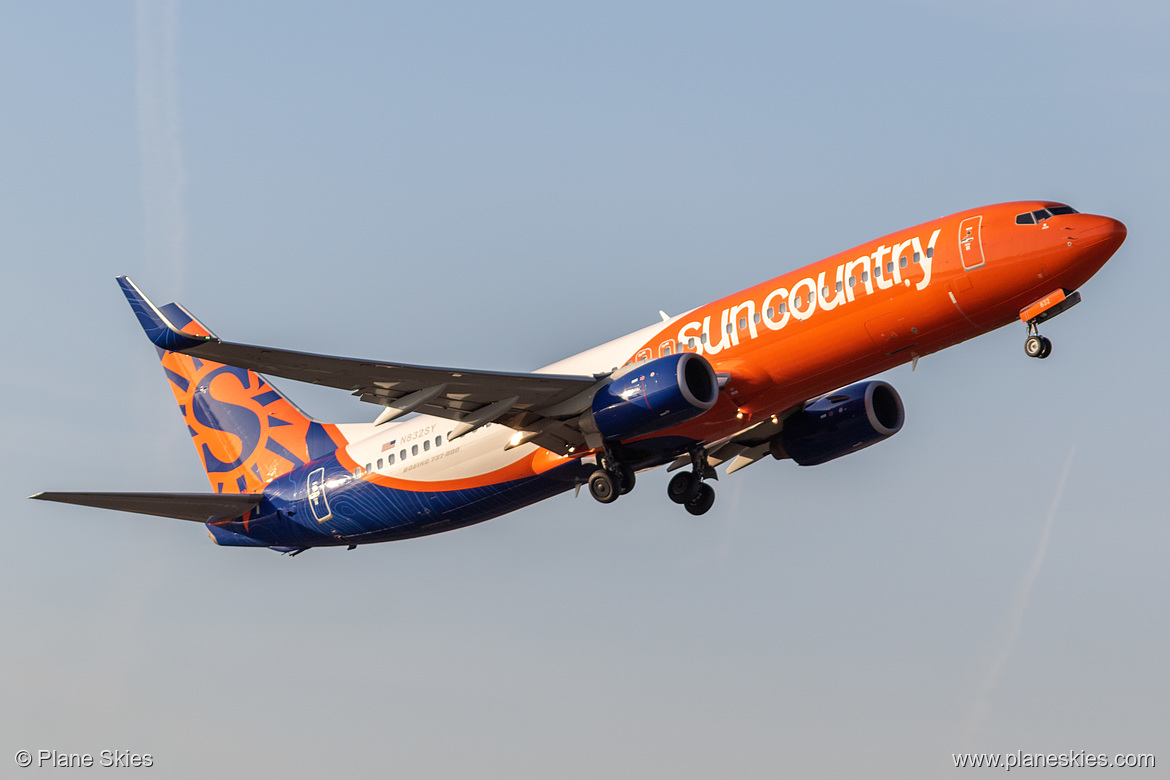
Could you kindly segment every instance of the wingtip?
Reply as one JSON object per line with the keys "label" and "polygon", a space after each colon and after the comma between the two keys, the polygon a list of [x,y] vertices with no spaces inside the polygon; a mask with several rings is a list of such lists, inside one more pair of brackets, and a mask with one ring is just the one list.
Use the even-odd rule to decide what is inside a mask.
{"label": "wingtip", "polygon": [[123,293],[147,336],[154,345],[167,351],[183,351],[213,339],[205,337],[195,337],[180,331],[167,318],[132,281],[128,276],[123,275],[116,278]]}

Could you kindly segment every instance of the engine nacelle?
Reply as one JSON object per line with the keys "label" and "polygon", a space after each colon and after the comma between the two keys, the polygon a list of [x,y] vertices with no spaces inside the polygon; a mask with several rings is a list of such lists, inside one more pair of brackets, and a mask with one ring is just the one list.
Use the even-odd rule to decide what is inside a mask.
{"label": "engine nacelle", "polygon": [[788,417],[781,432],[772,443],[772,453],[776,458],[789,457],[802,466],[817,465],[865,448],[898,433],[904,422],[904,406],[896,390],[885,381],[870,381],[856,384],[835,392],[808,405],[803,410]]}
{"label": "engine nacelle", "polygon": [[694,418],[710,409],[716,402],[719,390],[717,377],[709,362],[698,354],[683,352],[634,365],[596,393],[592,401],[591,414],[593,426],[606,439],[627,439],[661,430]]}

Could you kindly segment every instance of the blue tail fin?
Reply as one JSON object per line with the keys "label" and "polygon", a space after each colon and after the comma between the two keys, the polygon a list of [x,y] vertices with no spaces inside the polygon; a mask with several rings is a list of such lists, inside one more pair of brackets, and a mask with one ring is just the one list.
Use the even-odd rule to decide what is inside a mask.
{"label": "blue tail fin", "polygon": [[155,342],[168,380],[213,489],[218,493],[259,493],[269,481],[308,462],[326,456],[347,442],[335,425],[316,422],[304,414],[258,374],[166,349],[158,342],[178,348],[214,338],[210,331],[178,304],[172,303],[156,308],[123,276],[118,280],[151,341]]}

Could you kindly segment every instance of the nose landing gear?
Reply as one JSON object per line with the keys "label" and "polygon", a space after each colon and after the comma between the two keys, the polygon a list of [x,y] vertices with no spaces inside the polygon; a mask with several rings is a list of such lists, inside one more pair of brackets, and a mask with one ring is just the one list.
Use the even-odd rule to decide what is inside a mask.
{"label": "nose landing gear", "polygon": [[1025,352],[1030,357],[1042,359],[1046,358],[1051,354],[1052,348],[1052,342],[1047,338],[1038,334],[1037,329],[1037,325],[1033,320],[1028,323],[1028,335],[1025,342]]}
{"label": "nose landing gear", "polygon": [[1038,325],[1064,312],[1081,301],[1081,296],[1078,290],[1067,294],[1063,289],[1057,289],[1020,311],[1020,319],[1027,324],[1027,337],[1025,343],[1025,352],[1030,357],[1043,359],[1051,355],[1052,345],[1049,340],[1038,333]]}

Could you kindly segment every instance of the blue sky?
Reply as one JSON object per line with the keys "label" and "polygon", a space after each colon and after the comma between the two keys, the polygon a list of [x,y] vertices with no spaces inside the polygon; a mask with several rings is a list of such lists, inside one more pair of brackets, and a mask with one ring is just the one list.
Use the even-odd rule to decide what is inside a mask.
{"label": "blue sky", "polygon": [[[1150,752],[1170,763],[1168,514],[1165,506],[1166,270],[1161,246],[1170,125],[1170,11],[1159,3],[1021,3],[629,4],[155,4],[68,2],[0,7],[0,257],[4,262],[3,507],[0,762],[20,749],[149,751],[163,776],[546,777],[946,777],[957,751]],[[127,272],[156,300],[179,299],[225,338],[416,363],[527,371],[641,326],[896,229],[987,202],[1047,197],[1124,220],[1130,236],[1114,260],[1082,289],[1085,303],[1045,327],[1055,353],[1042,363],[1023,356],[1023,326],[998,331],[888,374],[908,407],[904,431],[880,446],[814,469],[768,461],[719,481],[716,509],[697,520],[666,501],[664,473],[643,474],[636,491],[610,507],[567,495],[483,525],[429,539],[286,558],[265,551],[216,549],[197,525],[27,502],[40,489],[207,490],[156,359],[112,281]],[[312,414],[326,420],[367,420],[377,413],[344,393],[277,383]]]}

